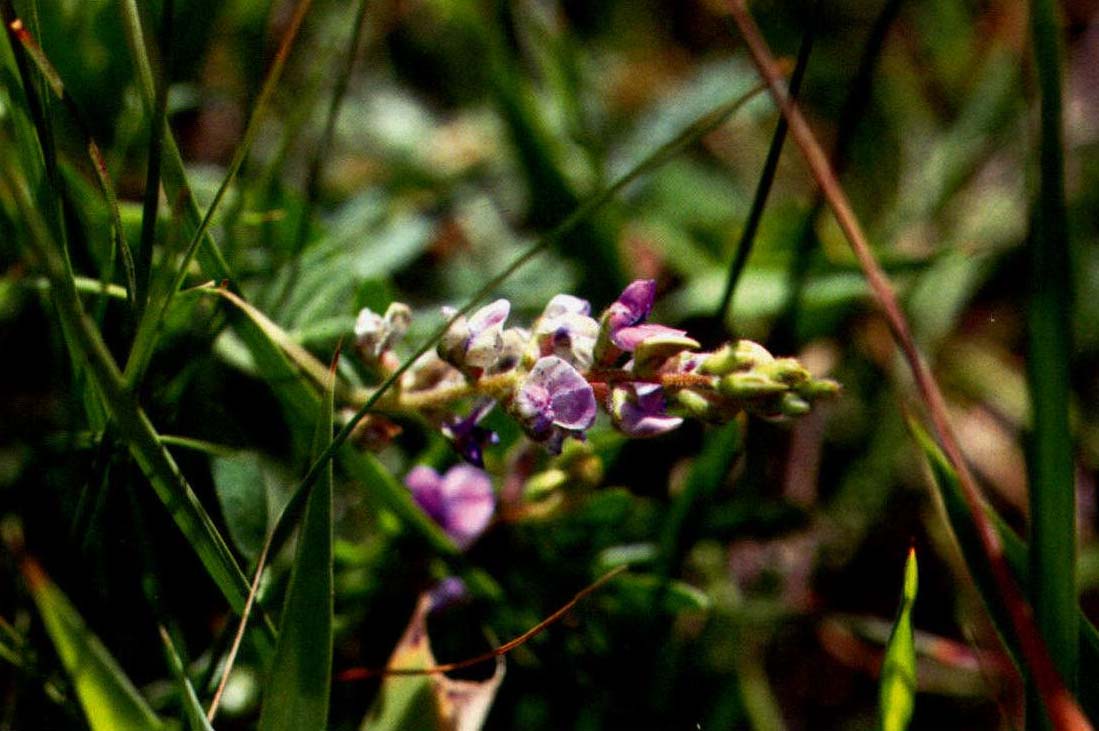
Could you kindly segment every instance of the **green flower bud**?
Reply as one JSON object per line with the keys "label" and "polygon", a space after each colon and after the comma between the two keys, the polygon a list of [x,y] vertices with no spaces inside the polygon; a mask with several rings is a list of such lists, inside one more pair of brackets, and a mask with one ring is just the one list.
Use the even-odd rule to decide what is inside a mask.
{"label": "green flower bud", "polygon": [[835,396],[840,392],[841,388],[840,384],[833,380],[829,379],[812,379],[804,383],[800,384],[795,388],[798,394],[809,401],[813,401],[822,398],[827,398]]}
{"label": "green flower bud", "polygon": [[701,394],[695,391],[688,389],[683,389],[678,391],[675,395],[676,406],[692,417],[707,420],[711,419],[716,415],[714,406],[712,402]]}
{"label": "green flower bud", "polygon": [[707,358],[700,368],[700,373],[714,375],[724,375],[737,371],[745,371],[773,362],[775,358],[761,345],[751,340],[740,340],[735,343],[727,343]]}
{"label": "green flower bud", "polygon": [[781,398],[779,406],[783,415],[793,417],[807,414],[812,410],[812,405],[800,396],[792,392],[786,392]]}
{"label": "green flower bud", "polygon": [[742,373],[734,373],[724,376],[718,383],[718,390],[722,395],[736,399],[753,399],[780,394],[787,390],[786,385],[758,372],[746,372]]}
{"label": "green flower bud", "polygon": [[808,382],[812,379],[809,371],[798,361],[793,358],[779,358],[769,363],[758,366],[756,370],[772,379],[788,386],[797,386]]}
{"label": "green flower bud", "polygon": [[638,344],[634,350],[632,372],[642,377],[656,374],[667,360],[686,350],[694,350],[700,347],[699,343],[693,339],[682,335],[668,333],[649,337]]}

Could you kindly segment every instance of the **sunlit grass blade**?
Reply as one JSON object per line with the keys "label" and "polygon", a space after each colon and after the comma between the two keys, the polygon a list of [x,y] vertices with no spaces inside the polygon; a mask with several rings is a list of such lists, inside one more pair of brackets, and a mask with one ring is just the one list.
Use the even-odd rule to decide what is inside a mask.
{"label": "sunlit grass blade", "polygon": [[[927,459],[932,471],[934,485],[943,502],[946,514],[974,583],[1007,650],[1018,668],[1024,672],[1028,669],[1019,662],[1021,657],[1018,640],[1003,602],[996,590],[986,559],[981,550],[975,527],[962,494],[955,472],[931,437],[911,419],[908,426]],[[985,512],[995,527],[1002,542],[1004,558],[1017,580],[1025,585],[1029,560],[1027,546],[990,506],[985,505]],[[1077,616],[1079,663],[1082,677],[1095,677],[1099,670],[1099,632],[1079,608],[1075,608]],[[1099,717],[1099,688],[1091,683],[1083,683],[1079,690],[1079,700],[1091,718]]]}
{"label": "sunlit grass blade", "polygon": [[[1041,102],[1040,159],[1040,183],[1027,246],[1029,257],[1027,315],[1027,375],[1033,418],[1029,444],[1029,594],[1038,626],[1062,677],[1071,691],[1077,687],[1077,597],[1075,574],[1076,538],[1074,446],[1069,424],[1072,306],[1069,237],[1065,202],[1061,86],[1062,82],[1060,38],[1061,31],[1056,4],[1050,0],[1037,0],[1031,4],[1031,33]],[[1034,709],[1028,715],[1028,728],[1048,728]]]}
{"label": "sunlit grass blade", "polygon": [[905,564],[902,596],[896,620],[886,647],[880,678],[879,697],[880,722],[882,731],[906,731],[914,711],[916,686],[916,652],[912,619],[912,611],[916,598],[918,586],[918,568],[915,549],[911,548]]}
{"label": "sunlit grass blade", "polygon": [[155,731],[165,727],[98,638],[93,634],[75,608],[33,559],[25,559],[22,568],[29,589],[56,650],[75,687],[76,693],[92,731]]}
{"label": "sunlit grass blade", "polygon": [[179,688],[181,702],[188,725],[191,731],[213,731],[192,684],[187,676],[183,663],[167,630],[162,626],[158,628],[164,648],[166,660]]}
{"label": "sunlit grass blade", "polygon": [[[332,466],[330,462],[311,490],[307,500],[290,580],[280,622],[279,638],[269,673],[259,724],[260,731],[297,731],[301,729],[322,729],[326,727],[330,692],[333,645],[333,539],[332,512],[333,480]],[[332,442],[333,392],[330,384],[322,399],[314,444],[314,453],[319,454]]]}
{"label": "sunlit grass blade", "polygon": [[240,612],[248,596],[248,584],[230,551],[173,458],[160,441],[159,436],[146,414],[127,387],[119,370],[99,331],[85,313],[73,280],[67,276],[61,253],[18,176],[18,169],[0,157],[0,204],[23,220],[32,259],[42,268],[51,285],[51,296],[66,334],[66,341],[74,357],[86,364],[88,374],[103,406],[128,446],[131,454],[212,578],[234,610]]}

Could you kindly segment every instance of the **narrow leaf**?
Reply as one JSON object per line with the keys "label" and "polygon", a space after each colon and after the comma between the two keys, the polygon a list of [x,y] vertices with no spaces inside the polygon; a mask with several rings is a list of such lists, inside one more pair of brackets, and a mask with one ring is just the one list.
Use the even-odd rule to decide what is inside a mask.
{"label": "narrow leaf", "polygon": [[[1019,663],[1020,653],[1019,644],[1006,609],[995,587],[987,561],[979,544],[975,526],[969,514],[955,473],[947,460],[929,435],[916,422],[910,421],[909,426],[931,467],[934,485],[943,502],[947,517],[975,585],[1009,654],[1023,673],[1029,670]],[[1003,546],[1003,555],[1016,580],[1025,587],[1029,553],[1026,545],[990,506],[986,505],[984,510],[995,526]],[[1099,632],[1081,610],[1077,609],[1079,666],[1083,677],[1096,677],[1099,672]],[[1090,718],[1099,717],[1099,687],[1092,683],[1083,683],[1079,690],[1079,701]]]}
{"label": "narrow leaf", "polygon": [[183,663],[168,632],[164,628],[159,627],[160,635],[164,646],[166,659],[179,688],[183,709],[191,731],[213,731],[192,684],[187,676]]}
{"label": "narrow leaf", "polygon": [[[1027,375],[1034,420],[1028,460],[1029,484],[1030,599],[1039,629],[1060,674],[1070,691],[1077,688],[1077,628],[1075,472],[1072,437],[1069,422],[1072,305],[1069,235],[1065,197],[1060,26],[1056,4],[1050,0],[1038,0],[1030,5],[1032,40],[1041,101],[1040,186],[1028,242]],[[1047,728],[1039,712],[1030,712],[1027,728]]]}
{"label": "narrow leaf", "polygon": [[33,598],[41,615],[47,631],[66,670],[72,679],[79,700],[92,731],[155,731],[165,727],[97,637],[91,632],[75,608],[35,561],[27,558],[23,563],[22,570]]}
{"label": "narrow leaf", "polygon": [[[259,723],[259,731],[297,731],[301,729],[323,729],[326,725],[331,685],[333,614],[333,590],[332,467],[330,462],[308,494],[302,527],[281,620],[279,636]],[[329,387],[322,401],[314,444],[314,454],[321,454],[332,441],[332,391]]]}
{"label": "narrow leaf", "polygon": [[86,364],[88,375],[103,406],[127,444],[135,461],[213,579],[235,611],[243,609],[248,593],[247,581],[218,531],[138,402],[127,388],[121,373],[100,332],[86,314],[72,278],[67,275],[62,251],[33,203],[16,168],[5,155],[0,166],[0,203],[22,218],[33,258],[51,283],[50,292],[66,335],[65,340],[74,358]]}
{"label": "narrow leaf", "polygon": [[903,731],[907,729],[913,713],[916,687],[916,652],[911,614],[918,588],[918,570],[915,549],[911,548],[905,565],[902,597],[896,621],[886,647],[881,674],[879,694],[881,731]]}

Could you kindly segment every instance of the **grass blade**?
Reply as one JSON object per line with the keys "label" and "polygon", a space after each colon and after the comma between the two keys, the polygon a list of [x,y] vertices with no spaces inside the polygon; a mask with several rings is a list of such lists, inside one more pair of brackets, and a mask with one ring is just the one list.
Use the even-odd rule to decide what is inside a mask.
{"label": "grass blade", "polygon": [[882,731],[903,731],[908,728],[914,709],[916,686],[916,652],[911,614],[918,590],[918,568],[915,549],[909,551],[905,566],[902,597],[896,620],[886,647],[881,674],[879,695],[880,703],[880,718]]}
{"label": "grass blade", "polygon": [[199,700],[193,686],[188,678],[182,661],[168,632],[164,627],[160,625],[159,631],[164,647],[165,655],[171,671],[179,687],[182,705],[189,727],[193,731],[213,731]]}
{"label": "grass blade", "polygon": [[[307,500],[297,550],[281,619],[279,637],[268,681],[259,724],[260,731],[296,731],[300,729],[323,729],[326,725],[331,684],[333,613],[333,591],[332,466],[330,462],[311,490]],[[318,455],[331,443],[333,402],[331,383],[335,378],[334,365],[330,385],[322,399],[313,451]]]}
{"label": "grass blade", "polygon": [[23,561],[22,570],[47,631],[66,670],[72,679],[80,702],[92,731],[155,731],[165,727],[97,637],[90,631],[75,608],[35,561],[28,558]]}
{"label": "grass blade", "polygon": [[[126,295],[132,308],[136,285],[135,266],[132,253],[125,239],[116,192],[108,171],[106,161],[99,146],[92,136],[86,116],[66,89],[60,76],[36,41],[18,19],[9,24],[9,30],[19,42],[64,108],[81,133],[89,159],[106,202],[111,223],[112,250],[109,259],[112,265],[116,251],[121,256],[127,284]],[[111,285],[112,271],[109,266],[100,285],[105,289]]]}
{"label": "grass blade", "polygon": [[104,407],[128,446],[131,454],[212,578],[236,613],[242,610],[248,594],[248,584],[226,544],[172,457],[165,448],[151,422],[128,388],[99,331],[85,313],[74,282],[67,276],[63,256],[18,176],[18,168],[5,159],[0,167],[4,174],[0,179],[0,203],[23,220],[33,259],[42,268],[51,285],[50,292],[66,335],[66,341],[75,358],[87,365],[87,372]]}
{"label": "grass blade", "polygon": [[[788,124],[780,114],[764,163],[745,225],[737,244],[734,257],[730,264],[722,296],[713,317],[719,327],[728,320],[729,310],[737,284],[749,258],[768,197],[774,180],[787,132]],[[796,62],[788,87],[790,98],[796,100],[808,63],[816,33],[821,1],[815,0],[808,19],[808,26],[803,36]]]}
{"label": "grass blade", "polygon": [[[985,557],[980,550],[979,539],[962,494],[956,473],[934,441],[918,424],[910,420],[908,426],[931,467],[934,486],[943,502],[947,517],[975,585],[1010,656],[1023,671],[1028,670],[1018,662],[1022,656],[1017,638],[1006,607],[998,594]],[[990,506],[985,505],[984,510],[996,529],[1002,541],[1004,557],[1016,580],[1025,585],[1029,559],[1027,546]],[[1099,632],[1080,609],[1076,607],[1078,635],[1077,643],[1081,676],[1089,678],[1099,676]],[[1079,699],[1084,709],[1091,718],[1099,717],[1099,688],[1090,682],[1081,685]]]}
{"label": "grass blade", "polygon": [[160,176],[164,134],[166,127],[168,87],[171,79],[172,35],[174,16],[174,0],[165,0],[162,7],[160,46],[162,56],[159,78],[154,94],[153,112],[150,126],[147,156],[147,164],[141,222],[140,247],[138,251],[135,298],[142,314],[148,303],[155,236],[160,194]]}
{"label": "grass blade", "polygon": [[[1027,245],[1029,258],[1029,295],[1027,303],[1027,374],[1033,420],[1028,458],[1030,519],[1029,592],[1035,618],[1061,676],[1071,691],[1077,686],[1077,602],[1075,578],[1076,534],[1074,455],[1068,415],[1070,378],[1072,305],[1068,231],[1065,205],[1061,91],[1060,32],[1056,5],[1049,0],[1038,0],[1031,4],[1031,33],[1041,101],[1040,186]],[[1037,711],[1028,713],[1028,728],[1046,728]]]}
{"label": "grass blade", "polygon": [[[139,380],[151,356],[159,330],[172,299],[183,283],[192,261],[205,241],[212,254],[215,249],[208,234],[209,227],[220,204],[244,161],[259,130],[259,123],[278,84],[294,41],[311,5],[311,0],[300,0],[255,102],[240,143],[221,183],[205,213],[194,227],[190,241],[162,302],[147,308],[143,313],[126,367],[126,381],[132,385]],[[228,279],[228,268],[222,260],[203,263],[203,269],[218,280]],[[187,218],[197,217],[197,208],[187,192],[190,205],[185,211]],[[140,33],[140,23],[135,9],[129,26],[136,26],[137,30],[131,33]],[[135,40],[131,45],[137,49],[143,48]],[[221,258],[220,252],[216,252],[216,258],[208,255],[207,259]],[[183,179],[181,160],[178,178]],[[131,5],[134,0],[126,0],[123,5]],[[176,163],[169,154],[170,166]],[[222,274],[217,272],[218,268],[225,270]],[[173,153],[178,157],[177,148]]]}
{"label": "grass blade", "polygon": [[948,420],[945,399],[936,381],[921,356],[889,279],[875,258],[866,235],[834,171],[806,119],[783,91],[781,77],[772,53],[746,6],[745,0],[727,0],[727,5],[746,42],[754,63],[770,89],[773,98],[790,124],[790,130],[853,252],[913,376],[919,393],[926,406],[944,450],[957,473],[967,506],[977,528],[982,552],[987,556],[997,590],[1004,600],[1020,642],[1020,647],[1048,712],[1058,727],[1068,729],[1088,729],[1092,728],[1059,674],[1029,609],[1005,563],[999,538],[982,510],[976,482],[963,457],[960,445]]}

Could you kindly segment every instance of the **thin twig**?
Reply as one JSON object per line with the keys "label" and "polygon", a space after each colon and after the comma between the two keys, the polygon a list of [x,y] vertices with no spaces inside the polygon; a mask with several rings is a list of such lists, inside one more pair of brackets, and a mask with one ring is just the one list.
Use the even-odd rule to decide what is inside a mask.
{"label": "thin twig", "polygon": [[381,676],[418,676],[444,673],[466,668],[500,657],[525,643],[565,616],[582,600],[605,585],[627,569],[625,564],[610,571],[577,593],[571,600],[533,627],[507,642],[479,655],[459,661],[420,668],[353,668],[341,673],[340,679],[346,681],[361,680]]}
{"label": "thin twig", "polygon": [[1001,541],[981,507],[979,491],[948,420],[944,398],[936,382],[921,357],[887,276],[874,258],[867,238],[824,152],[804,117],[787,96],[770,50],[748,11],[744,0],[727,0],[727,5],[746,43],[753,61],[788,123],[791,132],[859,262],[873,294],[909,366],[945,453],[956,471],[998,588],[1005,601],[1025,659],[1055,727],[1059,729],[1088,729],[1092,728],[1057,672],[1035,624],[1032,612],[1011,577],[1004,558]]}
{"label": "thin twig", "polygon": [[271,543],[271,534],[267,539],[257,559],[256,569],[254,573],[249,592],[239,620],[239,624],[231,646],[225,660],[220,680],[207,711],[207,720],[212,723],[217,713],[219,705],[243,638],[258,591],[260,580],[266,564],[266,560]]}

